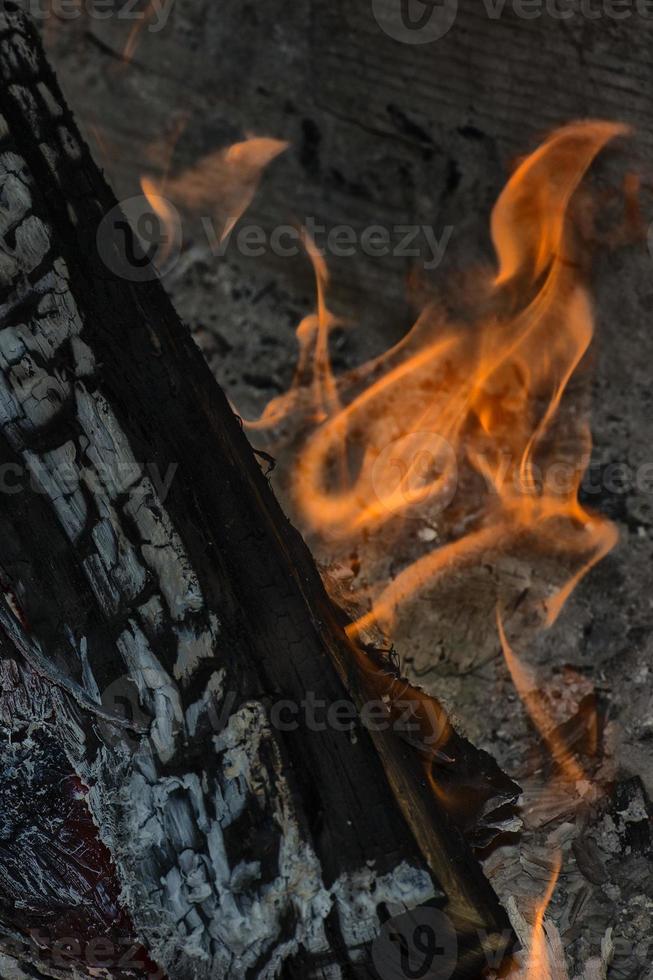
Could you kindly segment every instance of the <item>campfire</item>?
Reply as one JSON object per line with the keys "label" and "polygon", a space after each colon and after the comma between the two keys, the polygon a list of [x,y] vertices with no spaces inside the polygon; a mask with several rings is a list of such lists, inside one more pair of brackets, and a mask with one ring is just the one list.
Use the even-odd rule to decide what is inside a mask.
{"label": "campfire", "polygon": [[[140,142],[87,104],[73,81],[67,95],[90,145],[86,145],[48,62],[69,73],[72,47],[49,13],[41,34],[11,0],[0,6],[0,424],[0,527],[5,542],[0,560],[0,805],[5,833],[0,844],[0,976],[169,980],[480,980],[629,980],[646,961],[651,844],[645,724],[635,739],[628,719],[646,703],[648,668],[642,660],[621,690],[615,657],[629,655],[620,638],[597,666],[588,659],[595,608],[636,524],[621,495],[593,482],[598,459],[617,455],[596,419],[602,333],[600,262],[642,247],[645,168],[633,149],[637,130],[613,113],[575,113],[519,140],[518,153],[496,164],[471,228],[488,244],[456,251],[466,153],[443,164],[428,125],[390,103],[386,112],[399,137],[340,109],[327,114],[334,146],[342,126],[376,155],[374,180],[354,180],[327,163],[319,127],[304,117],[299,145],[281,117],[219,120],[220,138],[199,136],[194,100],[164,108],[165,126]],[[394,187],[409,187],[421,164],[399,163],[392,192],[369,189],[403,151],[441,169],[443,214],[454,224],[393,222],[402,233],[393,253],[383,213],[370,225],[371,204],[398,215]],[[150,77],[149,44],[170,12],[151,2],[127,31],[88,29],[118,91]],[[377,281],[420,235],[429,250],[421,271],[412,267],[381,321],[385,282],[368,310],[340,281],[365,253]],[[296,163],[328,195],[364,201],[369,224],[341,224],[324,248]],[[397,45],[432,25],[429,11],[397,21],[382,2],[373,22]],[[456,146],[482,145],[485,134],[470,124],[456,127]],[[127,170],[129,192],[117,202],[93,156],[121,186]],[[644,517],[634,536],[648,541]]]}
{"label": "campfire", "polygon": [[[421,312],[414,326],[392,349],[338,378],[330,364],[329,335],[339,321],[328,311],[328,270],[309,238],[304,243],[315,270],[318,308],[297,329],[299,357],[291,389],[268,403],[259,419],[244,423],[255,442],[277,457],[272,481],[323,564],[325,581],[335,600],[345,604],[354,622],[346,629],[353,648],[390,648],[410,661],[411,635],[422,599],[441,602],[452,579],[458,589],[467,571],[525,552],[544,556],[547,576],[525,588],[513,575],[496,579],[496,614],[485,623],[488,632],[495,630],[514,688],[556,766],[549,786],[558,781],[578,790],[577,804],[600,795],[589,771],[558,728],[537,675],[508,642],[505,622],[515,620],[523,644],[535,629],[552,627],[582,577],[615,546],[619,533],[613,522],[580,501],[581,482],[591,460],[591,433],[584,363],[594,333],[592,301],[587,282],[590,254],[578,224],[591,218],[591,197],[577,207],[574,196],[597,154],[612,141],[628,134],[623,125],[591,121],[571,124],[557,131],[519,164],[493,209],[491,227],[498,268],[484,272],[479,305],[466,322],[452,323],[435,297]],[[568,978],[562,947],[554,926],[545,932],[544,917],[562,868],[559,853],[530,931],[519,917],[526,952],[517,957],[526,978]],[[600,748],[595,707],[585,721],[590,744],[584,749],[595,764]],[[401,542],[412,522],[418,525],[405,559],[389,573],[387,555],[405,554]],[[445,793],[433,780],[434,794]]]}
{"label": "campfire", "polygon": [[[355,640],[370,624],[390,629],[403,606],[455,567],[478,563],[479,554],[510,550],[510,543],[531,536],[533,545],[576,560],[579,567],[541,601],[542,619],[550,627],[583,575],[614,546],[618,534],[610,521],[584,508],[579,501],[579,486],[590,461],[591,439],[585,406],[564,401],[593,336],[591,302],[584,282],[586,257],[575,241],[568,213],[571,198],[597,153],[612,139],[625,133],[624,126],[588,122],[561,129],[520,165],[496,204],[492,217],[492,236],[499,266],[495,277],[486,276],[482,308],[473,322],[452,325],[435,301],[422,312],[414,327],[391,351],[337,379],[329,362],[329,332],[337,322],[326,307],[327,269],[307,242],[316,270],[319,309],[298,327],[299,360],[292,390],[269,403],[259,420],[244,423],[251,433],[265,432],[271,448],[281,453],[280,485],[304,533],[318,540],[329,559],[342,564],[380,530],[391,524],[385,546],[406,520],[418,520],[435,531],[436,546],[427,540],[423,555],[388,581],[368,585],[355,598],[372,606],[348,631]],[[451,505],[456,517],[452,533],[445,513]]]}

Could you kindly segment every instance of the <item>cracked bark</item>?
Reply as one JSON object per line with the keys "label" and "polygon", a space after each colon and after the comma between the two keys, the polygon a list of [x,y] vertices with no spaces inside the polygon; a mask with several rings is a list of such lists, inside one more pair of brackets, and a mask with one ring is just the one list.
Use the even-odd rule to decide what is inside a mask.
{"label": "cracked bark", "polygon": [[[434,727],[447,733],[436,752],[393,727],[369,732],[357,719],[350,730],[305,724],[290,732],[272,722],[272,706],[313,698],[327,705],[390,698],[402,685],[381,656],[352,650],[343,633],[344,615],[330,603],[304,542],[281,513],[234,415],[157,281],[131,282],[112,274],[98,254],[98,227],[116,202],[84,145],[32,29],[11,2],[0,4],[0,461],[4,492],[0,494],[1,586],[0,616],[2,763],[6,793],[0,792],[7,833],[0,849],[1,948],[36,924],[45,928],[50,943],[60,935],[137,935],[169,978],[374,978],[369,949],[387,916],[427,903],[444,907],[459,931],[461,950],[457,976],[477,977],[487,950],[504,943],[509,925],[464,836],[484,844],[518,790],[493,763],[448,727],[438,703],[408,689],[426,735]],[[85,975],[43,959],[32,940],[20,952],[29,975]],[[435,800],[426,775],[434,777],[464,814]],[[128,245],[113,227],[115,250]],[[20,893],[25,912],[17,914],[12,901]],[[127,719],[117,709],[126,701],[132,708]],[[158,477],[173,474],[166,493]],[[133,976],[128,964],[111,975]]]}

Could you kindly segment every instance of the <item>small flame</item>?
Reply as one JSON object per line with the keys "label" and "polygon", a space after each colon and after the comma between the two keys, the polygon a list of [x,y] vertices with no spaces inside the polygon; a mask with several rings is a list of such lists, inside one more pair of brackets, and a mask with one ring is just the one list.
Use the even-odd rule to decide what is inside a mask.
{"label": "small flame", "polygon": [[122,53],[122,58],[123,64],[127,65],[131,63],[141,38],[141,34],[147,25],[153,18],[158,8],[157,0],[148,0],[150,1],[140,17],[136,19],[130,31]]}
{"label": "small flame", "polygon": [[299,348],[299,355],[292,384],[286,393],[270,401],[259,419],[245,423],[249,430],[266,430],[276,428],[297,410],[299,401],[308,395],[311,424],[320,424],[336,413],[340,407],[336,381],[331,368],[329,349],[329,337],[331,329],[340,322],[331,314],[326,304],[326,291],[328,284],[328,270],[323,257],[308,234],[304,232],[302,236],[303,245],[312,265],[316,283],[317,305],[316,311],[303,319],[296,332]]}
{"label": "small flame", "polygon": [[545,917],[559,878],[562,864],[562,857],[559,852],[554,859],[554,865],[550,881],[540,904],[537,909],[532,931],[528,964],[524,976],[524,980],[566,980],[558,972],[554,973],[554,964],[551,959],[545,932]]}
{"label": "small flame", "polygon": [[565,779],[574,784],[587,779],[587,774],[570,752],[564,740],[558,733],[556,721],[547,710],[539,690],[539,684],[532,670],[520,661],[512,649],[507,639],[499,608],[497,608],[497,625],[504,657],[513,683],[533,722],[547,746],[555,762],[559,765]]}
{"label": "small flame", "polygon": [[[200,215],[203,222],[211,222],[214,217],[221,227],[218,235],[213,225],[204,227],[208,237],[220,243],[227,237],[254,197],[264,168],[288,146],[286,142],[274,139],[253,137],[207,155],[196,164],[174,177],[169,176],[174,149],[189,120],[185,113],[178,120],[169,137],[151,145],[151,155],[161,163],[162,176],[158,179],[145,175],[140,178],[141,189],[154,214],[158,217],[164,233],[160,239],[164,246],[157,255],[157,266],[163,267],[180,235],[179,220],[172,202]],[[320,270],[321,281],[326,283],[327,273],[325,266]],[[328,387],[331,374],[327,369],[324,385]],[[327,341],[321,341],[322,346],[326,346]]]}
{"label": "small flame", "polygon": [[158,266],[163,266],[171,253],[178,230],[176,218],[169,202],[154,181],[147,177],[142,177],[140,182],[143,195],[158,218],[165,232],[161,239],[164,245],[157,257]]}
{"label": "small flame", "polygon": [[210,153],[175,177],[166,181],[166,193],[177,203],[204,216],[211,215],[219,220],[220,229],[216,236],[221,242],[230,234],[239,219],[252,202],[264,169],[289,146],[286,141],[265,137],[252,137]]}

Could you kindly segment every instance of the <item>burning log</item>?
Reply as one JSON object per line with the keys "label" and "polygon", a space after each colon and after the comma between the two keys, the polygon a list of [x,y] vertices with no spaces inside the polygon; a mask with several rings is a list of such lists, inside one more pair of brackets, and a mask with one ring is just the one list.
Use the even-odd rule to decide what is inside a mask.
{"label": "burning log", "polygon": [[[69,976],[76,962],[126,978],[160,967],[168,978],[376,977],[375,943],[386,920],[409,909],[443,907],[458,933],[458,976],[477,977],[490,952],[497,963],[510,941],[510,925],[464,837],[485,843],[519,789],[450,727],[441,705],[402,682],[388,657],[358,647],[345,633],[346,617],[329,601],[308,550],[277,504],[233,413],[161,289],[78,132],[33,30],[11,1],[0,10],[0,303],[0,405],[3,490],[0,523],[3,544],[0,606],[3,820],[22,854],[0,847],[1,947],[38,975]],[[138,936],[152,960],[88,960],[88,945],[98,939],[133,949]],[[107,266],[107,255],[129,260],[133,275],[123,278]],[[376,710],[374,725],[364,719],[371,702]],[[434,797],[432,783],[448,788]]]}

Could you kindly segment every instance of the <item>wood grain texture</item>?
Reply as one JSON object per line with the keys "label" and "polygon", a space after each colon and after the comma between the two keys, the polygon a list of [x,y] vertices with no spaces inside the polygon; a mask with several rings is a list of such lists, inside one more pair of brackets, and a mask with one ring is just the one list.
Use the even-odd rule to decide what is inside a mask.
{"label": "wood grain texture", "polygon": [[[311,217],[331,227],[347,222],[359,231],[373,224],[429,223],[437,228],[454,225],[452,245],[434,278],[444,280],[459,261],[488,255],[487,216],[514,156],[531,150],[546,131],[580,116],[621,120],[637,127],[643,157],[650,159],[652,124],[650,102],[653,75],[649,55],[653,19],[639,16],[634,4],[627,19],[586,19],[578,8],[570,20],[556,20],[545,12],[534,20],[521,19],[508,1],[498,19],[488,15],[489,1],[459,0],[455,24],[443,38],[428,44],[404,44],[386,35],[376,21],[371,0],[349,3],[306,0],[291,6],[276,1],[261,7],[232,0],[218,6],[207,0],[177,0],[163,29],[153,34],[144,29],[128,66],[120,59],[133,24],[118,17],[47,23],[47,37],[64,86],[77,108],[86,132],[101,139],[104,161],[120,197],[139,192],[139,174],[163,172],[177,125],[183,123],[183,134],[170,158],[172,174],[178,174],[210,150],[253,132],[288,140],[291,149],[275,163],[250,211],[249,219],[265,228]],[[406,302],[406,275],[421,262],[398,256],[372,257],[358,254],[331,260],[333,304],[374,335],[401,331],[411,315]],[[255,262],[261,277],[297,279],[299,264],[267,254]],[[203,236],[189,215],[188,236],[199,243]],[[245,270],[254,264],[232,250],[229,254]]]}

